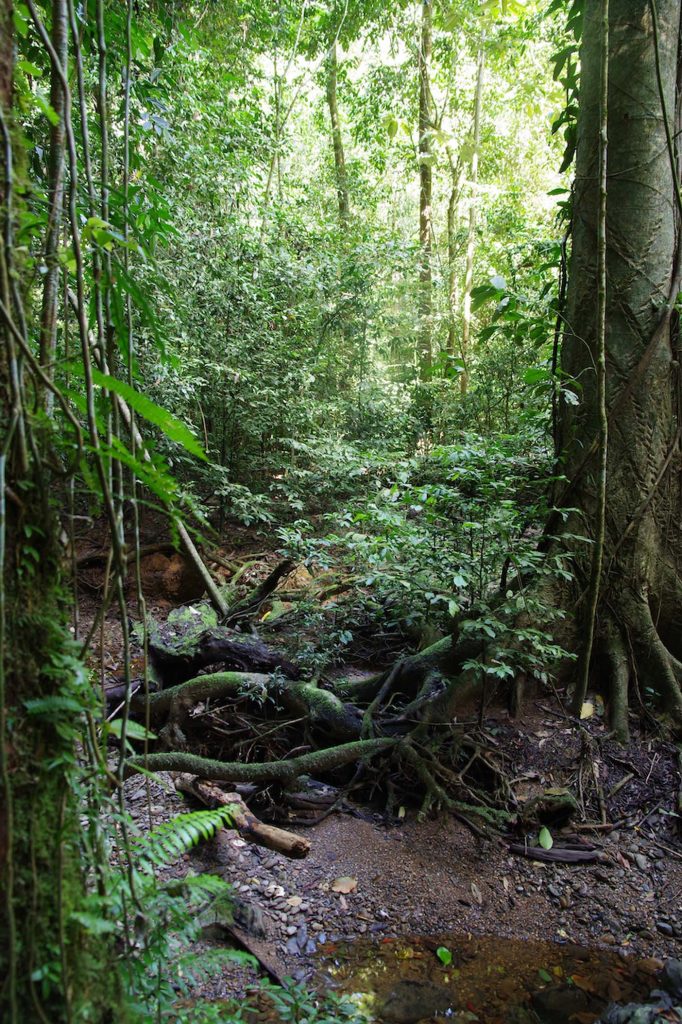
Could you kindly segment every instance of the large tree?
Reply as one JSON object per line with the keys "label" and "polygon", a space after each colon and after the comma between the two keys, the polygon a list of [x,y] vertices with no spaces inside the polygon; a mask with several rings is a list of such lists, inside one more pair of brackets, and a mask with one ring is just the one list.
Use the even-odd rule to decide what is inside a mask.
{"label": "large tree", "polygon": [[[608,437],[603,568],[599,585],[593,666],[600,657],[610,680],[615,724],[624,729],[629,682],[657,692],[678,724],[682,719],[682,553],[680,467],[681,395],[677,301],[680,288],[680,213],[676,140],[680,115],[680,0],[611,0],[608,59],[605,293],[606,398]],[[567,481],[561,503],[581,511],[579,530],[596,539],[599,533],[600,441],[598,386],[598,306],[599,152],[602,68],[600,57],[601,2],[588,0],[585,11],[569,286],[560,366],[578,400],[563,406],[560,442]],[[582,625],[589,610],[589,557],[579,564],[578,624]]]}

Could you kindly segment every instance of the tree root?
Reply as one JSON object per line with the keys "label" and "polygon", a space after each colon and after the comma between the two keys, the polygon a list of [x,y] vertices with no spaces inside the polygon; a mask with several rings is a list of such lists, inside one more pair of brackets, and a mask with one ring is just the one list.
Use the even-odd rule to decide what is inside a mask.
{"label": "tree root", "polygon": [[131,757],[126,760],[125,777],[130,777],[138,768],[154,772],[166,771],[188,773],[209,780],[266,784],[274,782],[285,784],[291,783],[304,774],[318,775],[357,761],[364,761],[387,751],[401,741],[393,738],[379,738],[353,742],[308,753],[292,759],[258,763],[224,762],[186,753],[155,753]]}

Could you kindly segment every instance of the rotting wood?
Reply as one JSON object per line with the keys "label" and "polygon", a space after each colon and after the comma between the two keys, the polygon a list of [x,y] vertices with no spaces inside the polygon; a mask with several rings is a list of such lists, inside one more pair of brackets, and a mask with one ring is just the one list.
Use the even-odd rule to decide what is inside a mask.
{"label": "rotting wood", "polygon": [[229,806],[234,827],[246,841],[273,850],[293,859],[303,859],[309,854],[311,844],[309,840],[277,827],[261,822],[248,808],[240,795],[234,792],[226,792],[213,782],[201,780],[195,776],[182,773],[174,777],[175,788],[180,792],[192,795],[207,807]]}
{"label": "rotting wood", "polygon": [[580,863],[588,863],[605,859],[605,855],[599,850],[588,850],[554,848],[547,850],[541,847],[531,847],[524,844],[511,843],[509,847],[509,852],[516,855],[543,862]]}
{"label": "rotting wood", "polygon": [[209,666],[224,663],[234,670],[257,672],[271,672],[277,668],[288,678],[298,680],[301,674],[300,667],[289,660],[281,653],[270,648],[260,640],[237,635],[226,627],[209,627],[189,643],[183,637],[174,645],[172,641],[167,641],[160,635],[152,635],[149,640],[149,652],[155,670],[165,686],[178,684],[189,680],[201,670]]}

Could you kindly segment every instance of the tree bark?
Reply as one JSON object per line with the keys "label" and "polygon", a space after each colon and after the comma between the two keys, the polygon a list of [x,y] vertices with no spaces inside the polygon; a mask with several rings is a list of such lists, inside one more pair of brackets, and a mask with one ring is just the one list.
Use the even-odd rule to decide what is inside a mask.
{"label": "tree bark", "polygon": [[340,224],[342,229],[347,226],[350,216],[350,207],[348,185],[344,149],[340,123],[337,98],[337,85],[338,69],[336,41],[333,41],[329,51],[327,66],[326,96],[330,114],[334,160]]}
{"label": "tree bark", "polygon": [[[48,224],[45,245],[45,271],[40,327],[40,361],[50,379],[53,379],[56,347],[60,270],[58,258],[59,240],[64,200],[65,134],[64,106],[65,102],[64,92],[59,75],[53,68],[51,78],[50,103],[58,118],[58,122],[50,127],[50,135],[48,165],[48,191],[49,201]],[[66,73],[68,46],[68,20],[65,0],[52,0],[52,43],[61,66]],[[47,389],[45,395],[46,410],[50,413],[53,406],[53,394]]]}
{"label": "tree bark", "polygon": [[480,140],[480,131],[483,95],[485,60],[482,46],[478,56],[476,85],[474,103],[474,114],[472,140],[472,152],[470,166],[470,181],[471,195],[469,207],[469,218],[463,298],[462,337],[461,338],[461,355],[463,366],[460,382],[462,394],[465,394],[468,388],[471,327],[472,316],[471,309],[471,296],[473,284],[477,221],[477,207],[478,199],[477,192]]}
{"label": "tree bark", "polygon": [[432,274],[431,265],[432,243],[432,165],[430,65],[432,46],[432,0],[423,0],[422,9],[421,35],[418,64],[419,72],[419,164],[420,186],[419,225],[420,259],[419,274],[419,347],[418,356],[421,380],[429,380],[432,368]]}
{"label": "tree bark", "polygon": [[[608,160],[608,207],[606,221],[606,399],[609,433],[604,561],[599,598],[595,649],[610,673],[614,709],[619,707],[622,728],[623,689],[632,683],[656,695],[677,724],[682,724],[682,615],[681,450],[682,408],[678,317],[674,307],[680,288],[680,216],[676,201],[677,155],[668,152],[664,106],[668,113],[673,138],[679,126],[680,0],[658,0],[660,98],[651,3],[646,0],[611,0],[609,21]],[[600,87],[599,2],[589,0],[585,10],[571,260],[561,364],[579,404],[564,404],[560,419],[560,438],[567,484],[561,503],[580,509],[581,518],[569,517],[568,532],[597,535],[600,472],[597,457],[600,426],[596,371],[598,361],[597,242],[600,197],[598,176]],[[588,552],[576,560],[579,585],[577,627],[581,630],[590,559]]]}

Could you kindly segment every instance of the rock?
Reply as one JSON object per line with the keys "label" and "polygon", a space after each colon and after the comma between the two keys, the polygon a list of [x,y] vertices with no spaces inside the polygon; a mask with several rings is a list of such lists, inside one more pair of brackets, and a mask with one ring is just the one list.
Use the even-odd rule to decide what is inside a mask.
{"label": "rock", "polygon": [[294,955],[299,955],[299,947],[295,937],[291,937],[287,942],[285,947],[287,952]]}
{"label": "rock", "polygon": [[380,1011],[381,1018],[394,1024],[413,1024],[426,1018],[431,1018],[437,1014],[451,1013],[452,995],[447,989],[427,981],[404,980],[397,983],[385,999]]}
{"label": "rock", "polygon": [[634,857],[634,861],[637,867],[642,871],[647,872],[650,868],[650,864],[648,860],[643,854],[637,853]]}
{"label": "rock", "polygon": [[532,1006],[543,1024],[568,1024],[574,1014],[583,1013],[589,1011],[589,999],[587,993],[576,987],[561,986],[542,989],[534,993],[532,997]]}
{"label": "rock", "polygon": [[661,986],[675,998],[682,999],[682,961],[678,959],[670,959],[665,964],[661,975],[660,982]]}
{"label": "rock", "polygon": [[295,936],[298,930],[296,925],[291,925],[286,928],[286,934],[289,936]]}
{"label": "rock", "polygon": [[673,937],[674,933],[673,926],[667,922],[661,921],[656,921],[656,929],[662,934],[669,937]]}
{"label": "rock", "polygon": [[232,912],[234,923],[244,931],[256,938],[264,938],[266,935],[265,918],[262,908],[256,904],[251,903],[237,898],[233,898],[232,903]]}

